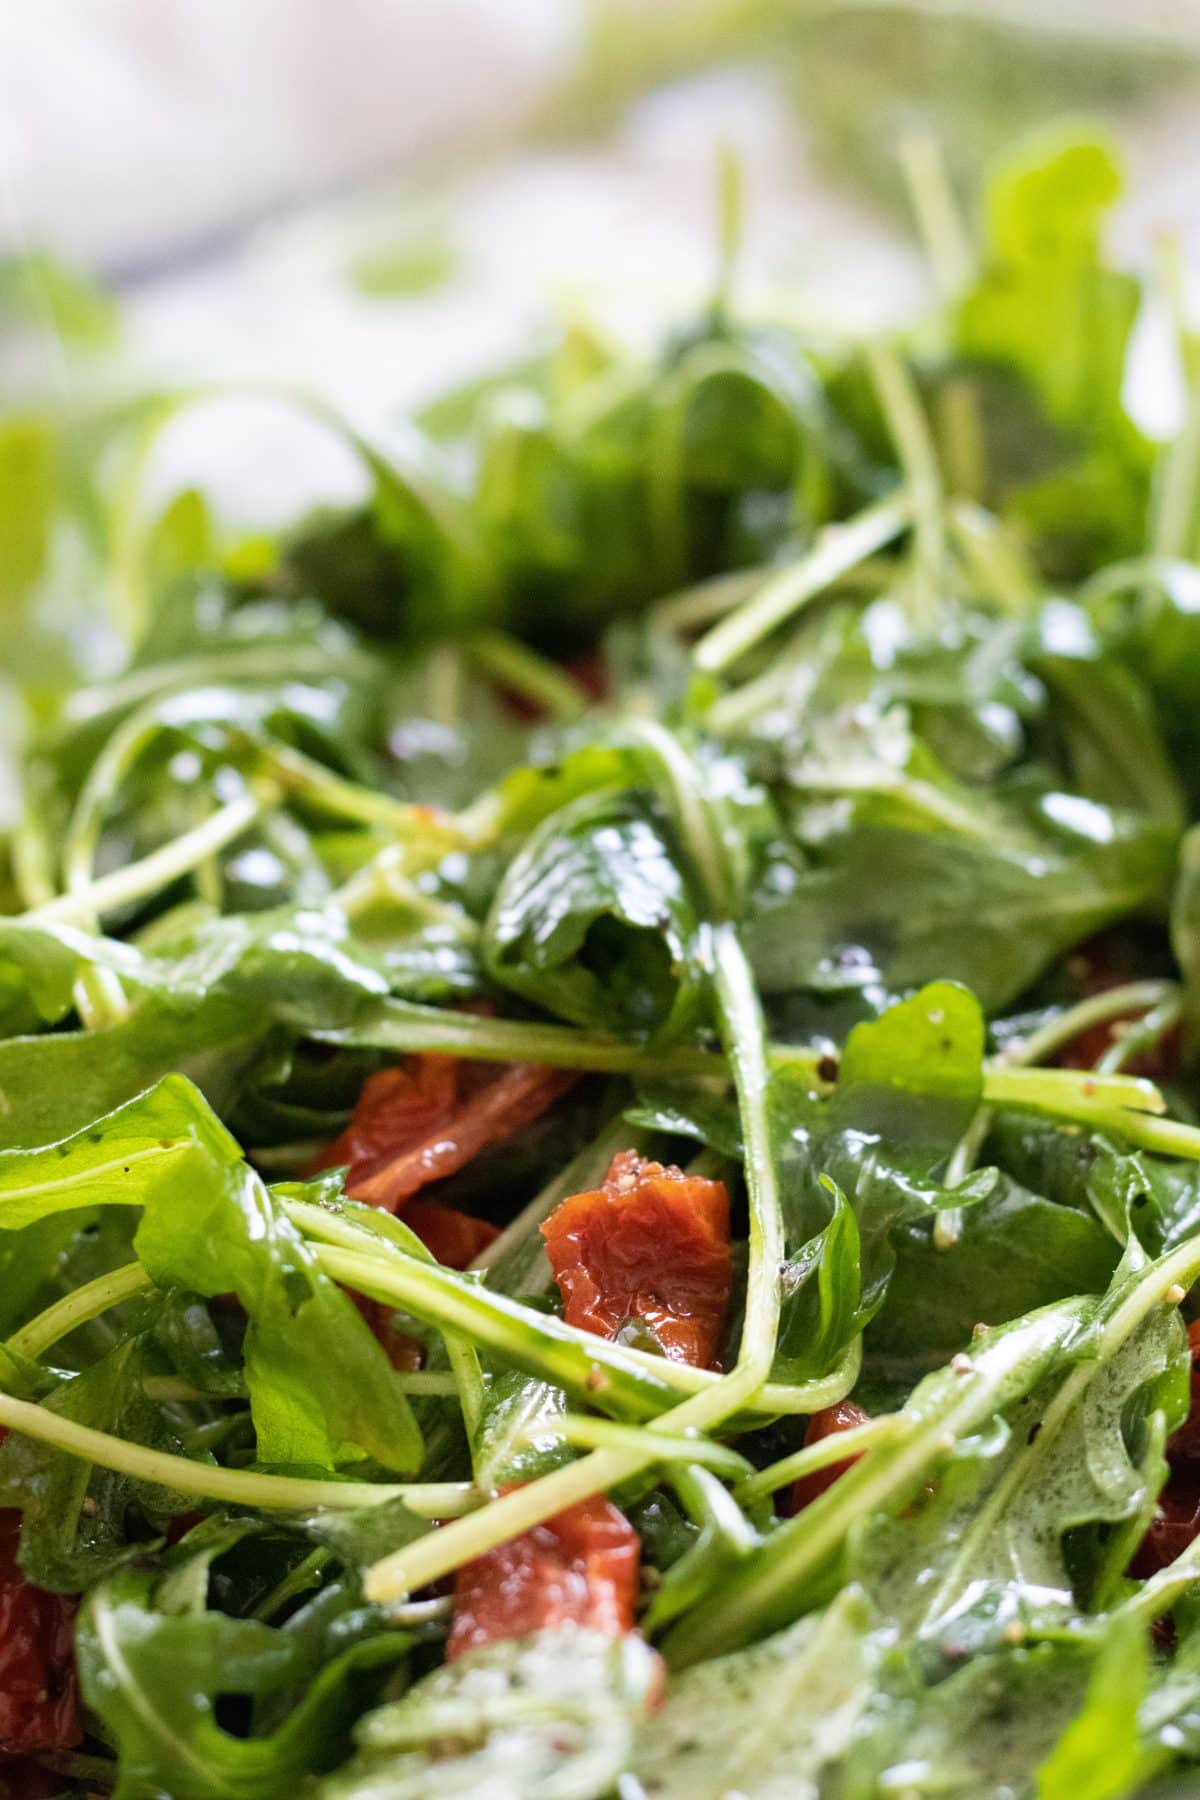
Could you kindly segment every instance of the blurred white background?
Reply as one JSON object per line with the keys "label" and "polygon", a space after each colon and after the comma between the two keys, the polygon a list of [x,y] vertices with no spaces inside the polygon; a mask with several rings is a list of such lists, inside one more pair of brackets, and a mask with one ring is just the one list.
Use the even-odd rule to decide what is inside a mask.
{"label": "blurred white background", "polygon": [[[1051,10],[1018,0],[839,5],[807,0],[200,0],[12,0],[0,9],[0,255],[48,249],[115,280],[122,294],[121,354],[98,357],[53,330],[0,342],[0,384],[13,396],[49,388],[60,398],[197,380],[291,382],[334,402],[364,429],[387,435],[407,411],[457,381],[520,351],[548,314],[581,311],[637,333],[701,302],[712,273],[714,146],[732,144],[743,164],[748,205],[740,288],[755,308],[859,330],[910,307],[925,277],[897,198],[896,151],[906,131],[934,129],[957,172],[972,180],[985,153],[1026,125],[1070,107],[1112,117],[1131,152],[1134,182],[1121,222],[1122,250],[1146,256],[1156,228],[1168,220],[1200,260],[1198,0],[1063,0]],[[208,454],[204,473],[235,514],[273,516],[294,508],[300,486],[337,479],[295,422],[253,416],[214,439],[211,420],[172,441],[176,459]]]}

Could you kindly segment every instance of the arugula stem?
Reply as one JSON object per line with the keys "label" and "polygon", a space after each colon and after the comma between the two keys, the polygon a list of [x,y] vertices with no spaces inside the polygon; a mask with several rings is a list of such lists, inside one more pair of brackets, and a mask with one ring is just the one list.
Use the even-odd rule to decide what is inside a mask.
{"label": "arugula stem", "polygon": [[154,1282],[141,1263],[134,1261],[102,1275],[68,1293],[10,1336],[5,1346],[11,1353],[33,1360],[39,1359],[53,1346],[79,1326],[99,1316],[109,1309],[153,1287]]}
{"label": "arugula stem", "polygon": [[338,775],[323,764],[288,745],[274,742],[259,753],[258,764],[285,794],[344,819],[389,830],[401,839],[426,838],[440,823],[433,809],[406,802]]}
{"label": "arugula stem", "polygon": [[1178,1024],[1183,1012],[1182,994],[1177,992],[1168,996],[1137,1022],[1115,1038],[1096,1065],[1097,1072],[1107,1074],[1121,1072],[1128,1062],[1155,1049],[1165,1034]]}
{"label": "arugula stem", "polygon": [[708,1468],[728,1478],[743,1477],[752,1466],[739,1452],[710,1439],[700,1438],[693,1431],[682,1435],[659,1432],[646,1424],[628,1425],[608,1419],[569,1413],[554,1421],[553,1430],[572,1446],[590,1449],[614,1448],[636,1453],[653,1452],[657,1460],[665,1462],[688,1462]]}
{"label": "arugula stem", "polygon": [[259,818],[274,796],[264,793],[242,795],[225,804],[199,825],[173,839],[139,861],[94,879],[86,886],[57,897],[20,916],[23,922],[34,924],[57,922],[87,925],[87,920],[141,901],[164,888],[237,839]]}
{"label": "arugula stem", "polygon": [[724,920],[732,914],[736,897],[736,883],[726,841],[704,792],[692,760],[672,732],[650,719],[629,719],[624,722],[624,732],[653,764],[658,785],[674,812],[687,853],[711,917]]}
{"label": "arugula stem", "polygon": [[534,1062],[601,1073],[640,1073],[667,1076],[720,1076],[726,1072],[723,1059],[709,1050],[684,1045],[654,1049],[557,1024],[486,1017],[390,998],[366,1007],[350,1026],[312,1033],[316,1041],[405,1052],[438,1052],[474,1060]]}
{"label": "arugula stem", "polygon": [[900,1414],[881,1414],[852,1429],[832,1434],[813,1444],[805,1446],[743,1480],[733,1489],[733,1497],[740,1505],[767,1496],[807,1475],[860,1454],[864,1448],[896,1438],[907,1426]]}
{"label": "arugula stem", "polygon": [[271,1591],[251,1609],[249,1616],[267,1621],[291,1600],[319,1586],[324,1571],[333,1559],[333,1552],[324,1546],[317,1546],[293,1569],[281,1579]]}
{"label": "arugula stem", "polygon": [[141,1383],[142,1391],[148,1399],[156,1402],[185,1404],[202,1402],[212,1404],[229,1399],[242,1397],[226,1393],[216,1394],[207,1393],[186,1379],[169,1375],[150,1375],[143,1378]]}
{"label": "arugula stem", "polygon": [[393,1484],[299,1478],[221,1467],[132,1443],[65,1418],[46,1407],[0,1394],[0,1425],[86,1461],[141,1481],[229,1505],[242,1505],[264,1510],[306,1511],[320,1508],[350,1510],[400,1499],[417,1515],[432,1519],[455,1517],[480,1503],[482,1497],[467,1483]]}
{"label": "arugula stem", "polygon": [[773,572],[761,567],[718,575],[683,588],[656,603],[652,615],[654,624],[668,631],[683,634],[721,619],[760,588]]}
{"label": "arugula stem", "polygon": [[1010,1045],[993,1060],[992,1067],[1023,1067],[1042,1062],[1092,1026],[1105,1023],[1128,1014],[1149,1009],[1180,992],[1179,983],[1165,980],[1147,980],[1124,984],[1088,997],[1067,1009],[1025,1038]]}
{"label": "arugula stem", "polygon": [[425,680],[428,716],[437,722],[448,727],[457,726],[462,718],[464,677],[463,662],[459,648],[454,643],[441,643],[431,651],[426,663]]}
{"label": "arugula stem", "polygon": [[500,631],[482,632],[466,641],[466,656],[490,679],[539,707],[554,721],[568,723],[580,718],[588,708],[588,696],[579,685],[556,664],[538,654],[518,639]]}
{"label": "arugula stem", "polygon": [[923,611],[928,615],[942,595],[946,565],[942,481],[928,420],[910,369],[892,347],[876,340],[866,346],[866,357],[883,413],[911,494],[916,570]]}
{"label": "arugula stem", "polygon": [[1028,613],[1038,600],[1037,583],[1018,545],[1007,533],[1000,521],[973,501],[960,497],[951,502],[947,510],[949,528],[967,574],[983,592],[1005,610],[1019,617]]}
{"label": "arugula stem", "polygon": [[983,1092],[985,1102],[995,1107],[1009,1106],[1034,1109],[1068,1119],[1085,1121],[1097,1107],[1117,1107],[1134,1112],[1161,1115],[1166,1112],[1166,1101],[1155,1084],[1144,1078],[1089,1070],[1055,1069],[1026,1070],[1014,1067],[989,1069],[984,1075]]}
{"label": "arugula stem", "polygon": [[327,681],[340,675],[361,677],[375,673],[371,659],[360,650],[311,644],[269,645],[242,644],[227,642],[217,654],[156,663],[130,672],[112,681],[78,689],[66,702],[65,715],[70,724],[80,724],[138,707],[184,688],[202,688],[208,685],[265,682],[279,683],[282,679]]}
{"label": "arugula stem", "polygon": [[845,522],[826,526],[805,556],[771,576],[753,596],[705,635],[693,650],[696,667],[709,674],[722,672],[851,568],[888,544],[910,524],[914,505],[908,490],[902,489]]}
{"label": "arugula stem", "polygon": [[[504,1295],[487,1291],[438,1265],[426,1265],[397,1251],[389,1255],[319,1243],[313,1250],[318,1264],[332,1279],[434,1325],[488,1346],[527,1371],[558,1383],[581,1398],[619,1404],[636,1416],[653,1417],[670,1404],[679,1388],[665,1359],[645,1357],[640,1367],[635,1352],[576,1330],[554,1315],[537,1313]],[[294,1222],[307,1230],[318,1229],[301,1212],[301,1203],[287,1209]],[[644,1367],[651,1361],[662,1365],[661,1375]]]}

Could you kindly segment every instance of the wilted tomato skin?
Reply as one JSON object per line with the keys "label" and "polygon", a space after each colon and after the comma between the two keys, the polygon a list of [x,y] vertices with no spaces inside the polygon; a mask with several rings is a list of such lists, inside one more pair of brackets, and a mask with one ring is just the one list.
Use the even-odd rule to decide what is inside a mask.
{"label": "wilted tomato skin", "polygon": [[345,1131],[321,1152],[312,1165],[314,1170],[348,1165],[350,1179],[382,1158],[426,1137],[450,1119],[458,1100],[457,1059],[448,1056],[419,1055],[408,1058],[403,1066],[383,1069],[367,1079]]}
{"label": "wilted tomato skin", "polygon": [[[869,1415],[852,1400],[844,1400],[811,1416],[804,1437],[805,1448],[831,1436],[852,1430],[868,1422]],[[853,1455],[842,1461],[831,1464],[794,1481],[788,1490],[783,1509],[787,1514],[793,1514],[809,1504],[830,1488],[859,1458]]]}
{"label": "wilted tomato skin", "polygon": [[71,1748],[81,1741],[74,1656],[74,1601],[36,1588],[22,1574],[17,1559],[22,1516],[15,1510],[0,1511],[0,1752],[16,1755]]}
{"label": "wilted tomato skin", "polygon": [[[367,1135],[360,1140],[364,1154],[352,1158],[346,1188],[353,1199],[398,1213],[420,1188],[458,1172],[484,1150],[513,1138],[530,1125],[579,1079],[576,1072],[533,1065],[510,1065],[472,1092],[469,1079],[455,1072],[455,1098],[448,1108],[440,1104],[432,1123],[414,1131],[406,1097],[402,1096],[395,1135],[381,1148],[366,1154]],[[385,1132],[388,1101],[364,1092],[364,1116],[371,1118],[371,1143],[377,1146]],[[354,1119],[347,1131],[354,1135]]]}
{"label": "wilted tomato skin", "polygon": [[455,1575],[454,1614],[445,1654],[450,1661],[493,1642],[523,1637],[537,1631],[575,1625],[618,1638],[633,1629],[641,1541],[622,1513],[602,1496],[593,1496],[459,1568]]}
{"label": "wilted tomato skin", "polygon": [[645,1161],[633,1150],[616,1155],[600,1188],[579,1193],[562,1202],[541,1227],[554,1275],[564,1299],[564,1317],[570,1325],[613,1339],[629,1320],[644,1320],[669,1358],[701,1367],[715,1367],[722,1343],[732,1280],[728,1193],[724,1183],[683,1174],[679,1169]]}

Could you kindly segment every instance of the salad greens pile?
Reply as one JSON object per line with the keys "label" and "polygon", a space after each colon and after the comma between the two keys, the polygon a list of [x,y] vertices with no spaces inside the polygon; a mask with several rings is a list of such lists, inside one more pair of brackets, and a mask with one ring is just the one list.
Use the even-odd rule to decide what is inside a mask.
{"label": "salad greens pile", "polygon": [[[194,491],[146,520],[129,479],[187,395],[68,425],[29,417],[0,425],[0,580],[7,667],[26,695],[21,815],[0,853],[0,1508],[18,1510],[24,1580],[78,1602],[79,1742],[0,1769],[18,1791],[176,1800],[767,1797],[1095,1800],[1168,1792],[1200,1755],[1200,1546],[1186,1528],[1148,1572],[1144,1547],[1190,1407],[1188,1320],[1200,1264],[1200,566],[1200,346],[1177,324],[1187,417],[1174,442],[1151,443],[1126,411],[1130,338],[1148,291],[1102,250],[1120,172],[1103,141],[1067,133],[1026,146],[995,174],[975,239],[931,168],[917,197],[942,295],[917,326],[871,344],[807,343],[733,304],[736,204],[727,178],[716,297],[646,361],[575,325],[551,348],[435,405],[403,467],[322,413],[364,463],[369,499],[307,518],[277,540],[227,542]],[[664,1357],[648,1329],[600,1338],[565,1321],[538,1226],[628,1148],[726,1183],[733,1202],[734,1298],[719,1370]],[[403,1216],[350,1199],[328,1155],[371,1077],[426,1055],[577,1072],[552,1106],[441,1177],[430,1196],[502,1229],[465,1272],[439,1263]],[[565,1626],[444,1659],[456,1570],[597,1495],[619,1505],[642,1544],[638,1633]],[[44,670],[84,654],[64,593],[102,579],[127,640],[120,667],[57,689]],[[357,1295],[419,1352],[396,1368]],[[852,1429],[823,1437],[808,1421],[853,1396]],[[791,1484],[835,1468],[814,1498],[790,1511]]]}

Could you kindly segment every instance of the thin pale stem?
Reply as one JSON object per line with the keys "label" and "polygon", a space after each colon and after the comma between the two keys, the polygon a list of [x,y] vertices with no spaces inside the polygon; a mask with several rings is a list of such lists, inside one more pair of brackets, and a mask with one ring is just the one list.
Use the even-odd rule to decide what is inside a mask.
{"label": "thin pale stem", "polygon": [[241,836],[259,818],[268,802],[267,796],[246,793],[223,806],[205,821],[136,862],[45,903],[20,917],[28,924],[60,922],[85,925],[91,919],[151,897]]}
{"label": "thin pale stem", "polygon": [[317,1480],[230,1469],[133,1444],[65,1418],[45,1407],[0,1394],[0,1425],[96,1465],[156,1485],[228,1505],[244,1505],[266,1510],[303,1511],[322,1509],[351,1510],[399,1499],[421,1517],[436,1519],[454,1517],[481,1503],[481,1497],[469,1483],[381,1484],[351,1481]]}
{"label": "thin pale stem", "polygon": [[15,1354],[36,1361],[69,1333],[113,1307],[155,1286],[152,1279],[140,1262],[132,1262],[104,1274],[73,1290],[8,1337],[6,1348]]}
{"label": "thin pale stem", "polygon": [[895,539],[912,520],[912,500],[903,489],[847,521],[826,527],[806,555],[776,573],[747,601],[705,635],[694,649],[696,666],[707,673],[722,672],[796,613],[804,604],[832,585],[839,577]]}
{"label": "thin pale stem", "polygon": [[800,1449],[742,1481],[733,1491],[734,1500],[742,1504],[767,1496],[805,1476],[856,1456],[869,1446],[894,1438],[906,1429],[906,1421],[899,1414],[886,1414],[846,1431],[834,1433]]}

